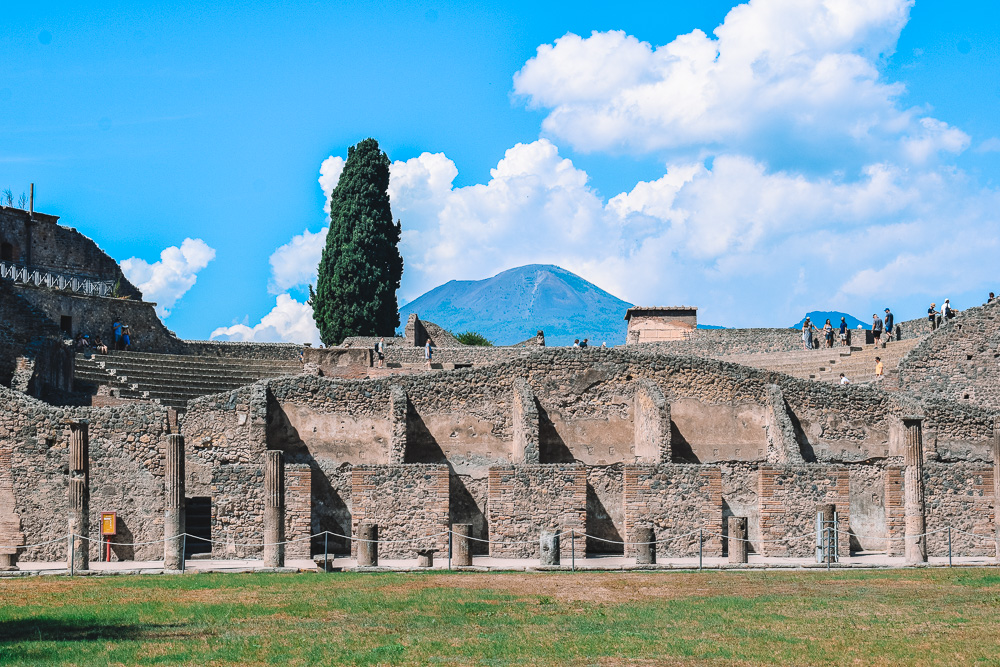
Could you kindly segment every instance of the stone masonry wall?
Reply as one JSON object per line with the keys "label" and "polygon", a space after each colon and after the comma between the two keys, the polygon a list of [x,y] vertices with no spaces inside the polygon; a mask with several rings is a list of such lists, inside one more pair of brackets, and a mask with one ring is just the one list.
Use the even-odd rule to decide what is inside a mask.
{"label": "stone masonry wall", "polygon": [[569,531],[576,531],[578,554],[583,552],[587,510],[587,470],[583,465],[567,464],[545,465],[545,464],[505,467],[494,467],[489,470],[488,522],[490,531],[490,556],[505,557],[537,558],[539,554],[539,541],[542,530],[564,532],[560,539],[560,553],[563,558],[570,558],[572,546]]}
{"label": "stone masonry wall", "polygon": [[[449,471],[446,465],[401,464],[388,466],[356,466],[352,472],[352,496],[354,508],[352,535],[358,535],[358,524],[368,522],[378,524],[379,556],[387,558],[415,558],[417,549],[436,548],[440,554],[447,555],[449,520]],[[357,554],[357,543],[353,542],[352,553]]]}
{"label": "stone masonry wall", "polygon": [[285,548],[286,558],[307,559],[311,557],[311,542],[308,538],[313,534],[312,525],[312,479],[310,466],[305,464],[285,464],[285,539],[288,543]]}
{"label": "stone masonry wall", "polygon": [[816,505],[822,503],[834,503],[838,514],[840,537],[837,550],[844,556],[849,554],[850,504],[850,482],[847,468],[827,465],[798,465],[780,467],[762,466],[759,471],[760,543],[754,545],[756,552],[769,556],[807,557],[815,553]]}
{"label": "stone masonry wall", "polygon": [[652,525],[657,542],[657,556],[672,557],[697,555],[699,546],[699,529],[702,529],[703,553],[707,556],[722,556],[723,488],[721,470],[716,466],[686,465],[667,465],[657,466],[627,465],[624,469],[625,534],[627,543],[625,550],[626,556],[635,555],[636,527]]}
{"label": "stone masonry wall", "polygon": [[[952,526],[952,548],[954,554],[982,556],[991,556],[995,554],[993,468],[974,464],[944,464],[933,462],[924,462],[925,510],[926,530],[931,533],[927,538],[928,556],[947,556],[948,533],[940,529]],[[972,533],[982,537],[976,538],[966,533]]]}

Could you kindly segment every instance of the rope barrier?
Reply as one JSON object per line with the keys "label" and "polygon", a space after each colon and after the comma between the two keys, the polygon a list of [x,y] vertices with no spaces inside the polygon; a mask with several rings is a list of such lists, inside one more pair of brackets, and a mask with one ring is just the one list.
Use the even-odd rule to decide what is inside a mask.
{"label": "rope barrier", "polygon": [[[158,539],[138,542],[111,542],[115,546],[143,546],[187,538],[206,544],[259,548],[297,543],[326,536],[345,539],[349,541],[384,544],[407,544],[423,542],[448,535],[458,536],[450,529],[433,535],[411,538],[390,540],[380,539],[373,540],[327,531],[280,542],[241,543],[210,539],[188,533],[184,533]],[[698,534],[751,543],[785,543],[817,537],[814,533],[768,540],[762,539],[738,538],[702,528],[692,531],[647,542],[608,539],[583,532],[563,531],[556,533],[557,538],[568,535],[624,546],[641,546],[667,543]],[[933,535],[951,530],[955,533],[986,540],[994,540],[998,537],[993,534],[979,534],[948,526],[911,536],[861,535],[844,531],[848,535],[865,540],[903,541]],[[75,534],[65,536],[39,543],[23,545],[0,545],[0,549],[25,549],[36,548],[65,541],[67,537],[105,544],[104,540]],[[467,536],[459,536],[477,542],[505,546],[511,545],[536,544],[538,540],[517,540],[505,541]]]}

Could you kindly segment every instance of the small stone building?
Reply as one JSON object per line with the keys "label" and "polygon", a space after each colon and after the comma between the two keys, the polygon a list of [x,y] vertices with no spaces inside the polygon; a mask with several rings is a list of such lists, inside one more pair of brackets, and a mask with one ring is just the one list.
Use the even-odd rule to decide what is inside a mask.
{"label": "small stone building", "polygon": [[697,307],[685,306],[660,306],[656,307],[632,307],[627,310],[624,319],[628,321],[626,343],[631,344],[683,340],[689,338],[697,325]]}

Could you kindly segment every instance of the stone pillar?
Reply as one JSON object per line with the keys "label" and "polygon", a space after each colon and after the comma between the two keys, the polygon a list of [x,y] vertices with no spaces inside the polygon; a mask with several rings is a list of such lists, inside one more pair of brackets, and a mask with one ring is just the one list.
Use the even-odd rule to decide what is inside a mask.
{"label": "stone pillar", "polygon": [[183,565],[185,539],[177,537],[186,531],[185,502],[185,461],[184,436],[170,433],[167,438],[165,461],[164,495],[165,499],[164,518],[164,570],[181,570]]}
{"label": "stone pillar", "polygon": [[560,563],[560,540],[558,532],[548,531],[542,531],[540,538],[540,566],[558,566]]}
{"label": "stone pillar", "polygon": [[452,565],[465,567],[472,566],[473,562],[471,550],[471,542],[472,524],[456,524],[452,526],[453,533],[452,538]]}
{"label": "stone pillar", "polygon": [[728,559],[730,564],[744,564],[748,563],[749,542],[747,541],[748,537],[748,519],[744,517],[729,516],[728,521]]}
{"label": "stone pillar", "polygon": [[70,428],[69,452],[68,529],[73,536],[66,565],[80,571],[89,569],[89,523],[89,422],[85,420],[72,420],[67,422]]}
{"label": "stone pillar", "polygon": [[1000,417],[994,423],[992,448],[993,452],[994,499],[994,518],[995,528],[996,558],[1000,563]]}
{"label": "stone pillar", "polygon": [[284,567],[285,544],[280,544],[284,539],[284,467],[282,451],[268,450],[265,454],[264,487],[265,504],[264,515],[264,541],[263,558],[265,567]]}
{"label": "stone pillar", "polygon": [[656,564],[656,555],[655,532],[651,526],[637,526],[635,532],[636,565]]}
{"label": "stone pillar", "polygon": [[429,568],[433,567],[433,561],[435,549],[423,549],[418,551],[418,557],[417,566],[421,568]]}
{"label": "stone pillar", "polygon": [[360,567],[374,567],[378,565],[378,528],[376,524],[368,523],[362,523],[358,525],[357,565]]}
{"label": "stone pillar", "polygon": [[904,437],[904,504],[905,526],[905,557],[908,564],[922,563],[927,561],[927,541],[925,533],[925,514],[923,476],[922,430],[922,417],[916,416],[903,417]]}
{"label": "stone pillar", "polygon": [[[821,515],[822,526],[824,529],[836,527],[833,523],[836,513],[836,504],[817,504],[816,507],[817,516]],[[838,552],[837,536],[835,531],[827,537],[825,530],[821,535],[821,539],[830,539],[832,549],[828,554],[826,560],[821,560],[821,562],[826,562],[833,563],[837,561],[836,556]]]}

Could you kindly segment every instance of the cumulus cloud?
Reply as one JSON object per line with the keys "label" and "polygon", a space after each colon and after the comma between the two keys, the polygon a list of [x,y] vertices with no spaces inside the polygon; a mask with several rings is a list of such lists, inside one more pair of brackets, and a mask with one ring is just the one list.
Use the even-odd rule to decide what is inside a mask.
{"label": "cumulus cloud", "polygon": [[145,299],[156,303],[157,314],[162,318],[169,316],[171,310],[179,299],[196,283],[197,273],[206,267],[211,260],[215,258],[216,251],[200,239],[185,238],[180,247],[172,246],[163,250],[158,261],[149,263],[139,258],[130,258],[121,262],[122,271],[129,281],[142,291]]}
{"label": "cumulus cloud", "polygon": [[330,156],[321,164],[319,182],[326,200],[325,207],[326,212],[329,216],[329,198],[331,193],[336,186],[344,167],[345,161],[341,156]]}
{"label": "cumulus cloud", "polygon": [[597,32],[586,38],[571,33],[538,48],[536,53],[514,77],[514,91],[535,108],[549,109],[543,130],[581,150],[644,152],[674,150],[751,153],[760,157],[790,159],[789,145],[793,143],[802,159],[831,159],[831,152],[848,161],[892,154],[922,163],[937,152],[956,153],[968,146],[967,134],[899,104],[904,85],[885,81],[879,74],[879,59],[893,51],[914,0],[752,0],[731,10],[712,37],[697,29],[664,45],[655,47],[621,31]]}
{"label": "cumulus cloud", "polygon": [[269,290],[273,295],[298,286],[315,284],[318,264],[325,244],[328,227],[324,227],[319,231],[314,233],[307,230],[301,234],[294,236],[290,242],[281,246],[270,256],[271,276],[269,282]]}
{"label": "cumulus cloud", "polygon": [[252,327],[245,324],[238,324],[228,327],[221,327],[214,330],[209,337],[213,340],[310,343],[318,346],[320,342],[319,333],[314,321],[311,307],[294,299],[289,294],[278,294],[274,308],[262,318],[260,322]]}

